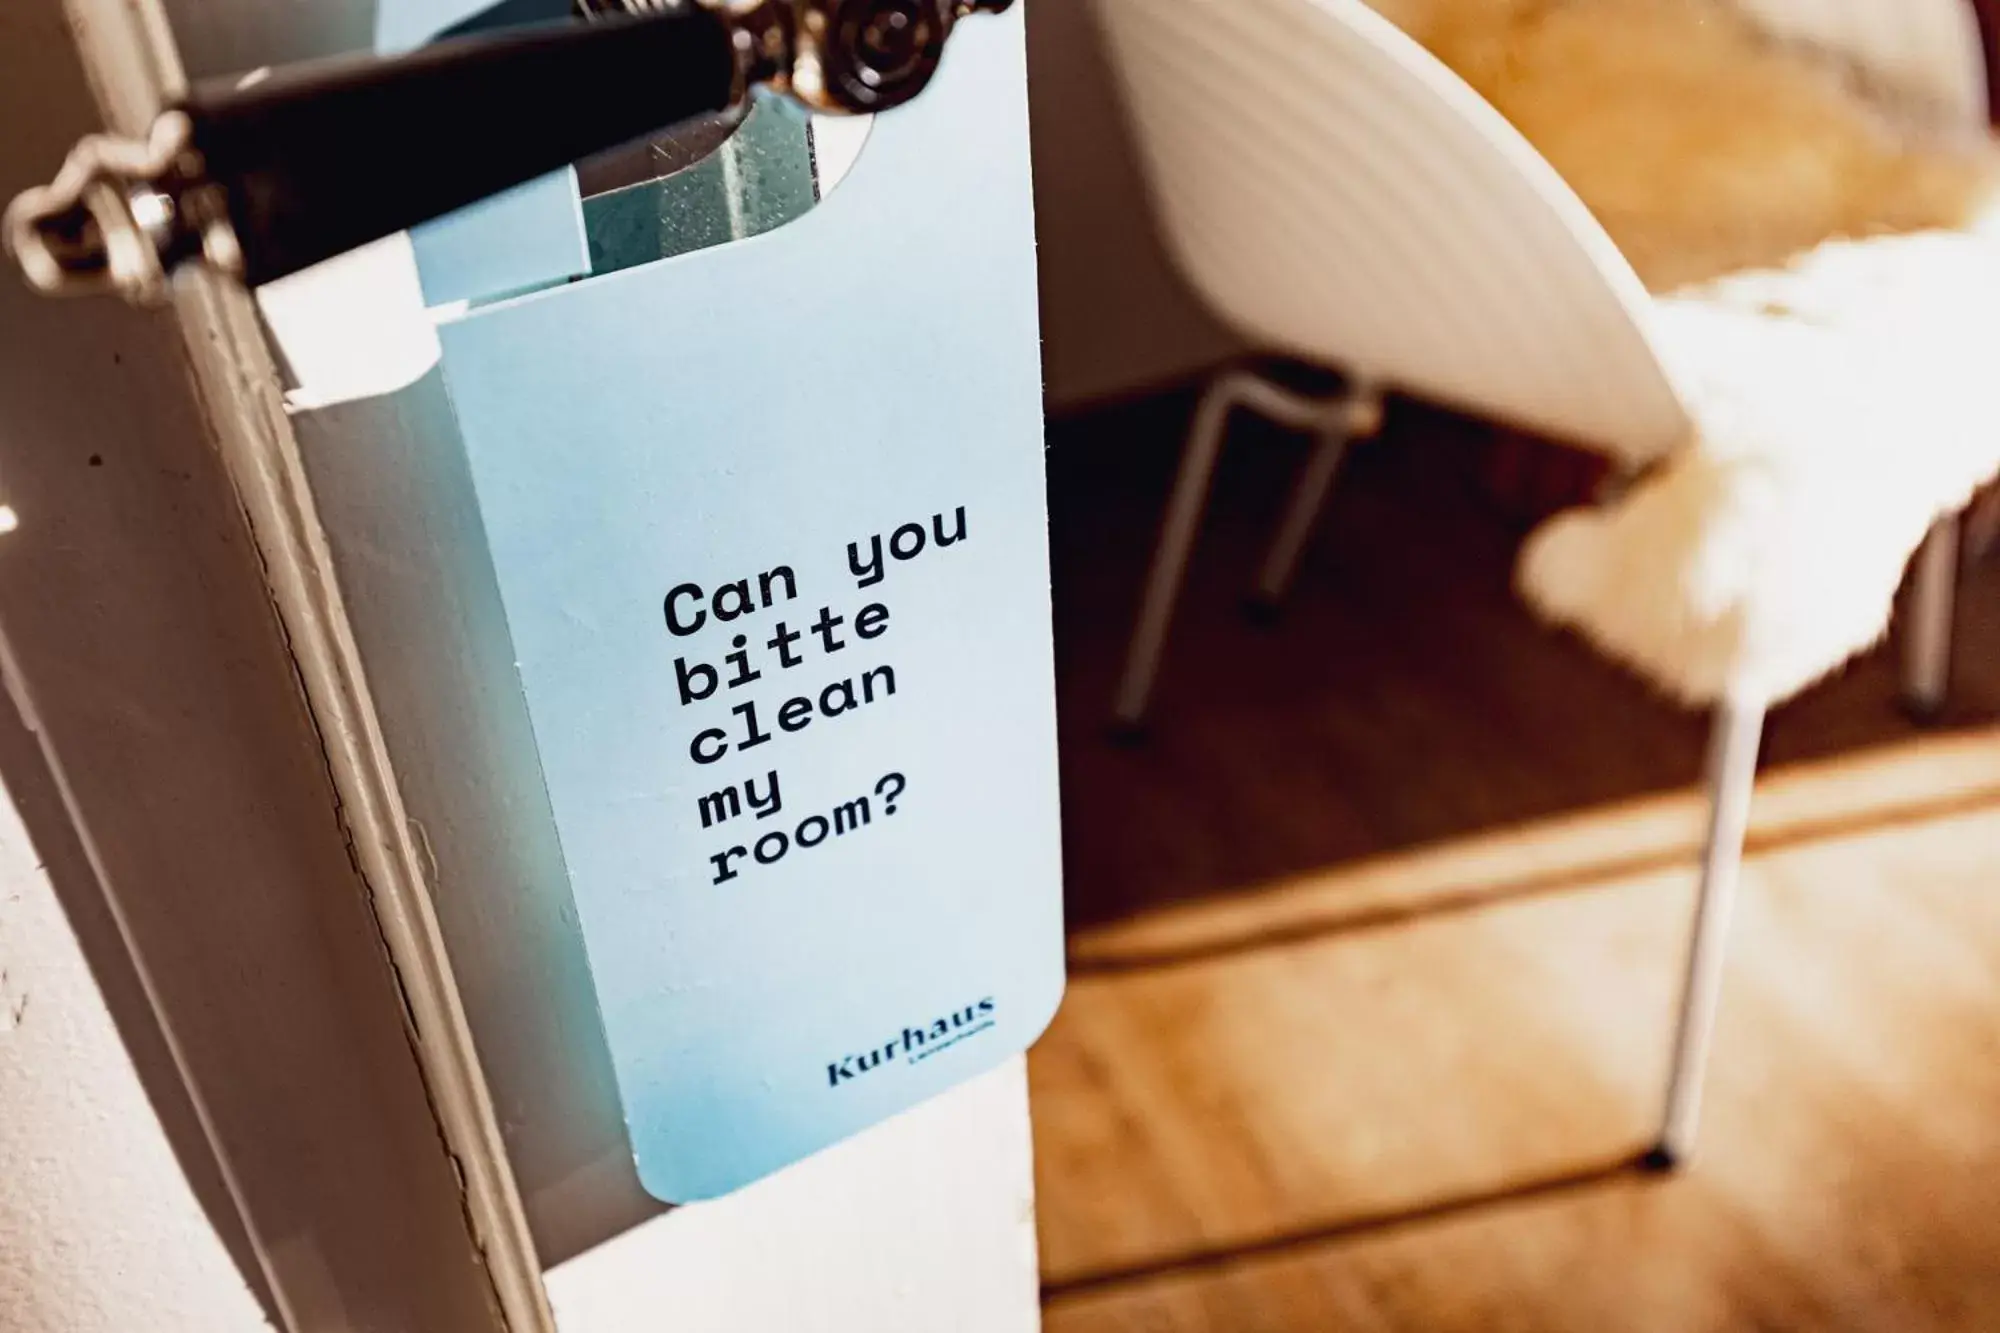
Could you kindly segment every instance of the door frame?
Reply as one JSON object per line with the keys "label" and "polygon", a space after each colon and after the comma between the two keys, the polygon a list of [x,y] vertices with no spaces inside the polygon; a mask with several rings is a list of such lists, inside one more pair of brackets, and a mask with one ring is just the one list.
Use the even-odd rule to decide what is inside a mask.
{"label": "door frame", "polygon": [[[538,1262],[360,658],[282,397],[280,376],[251,297],[235,284],[196,272],[177,279],[170,309],[141,313],[104,299],[56,303],[0,283],[0,345],[18,350],[0,368],[1,489],[22,520],[0,547],[0,603],[8,692],[20,726],[0,726],[0,762],[191,1183],[274,1316],[296,1329],[386,1327],[453,1333],[544,1333],[553,1329]],[[49,178],[71,141],[92,129],[141,132],[183,79],[159,0],[13,0],[0,23],[0,194]]]}

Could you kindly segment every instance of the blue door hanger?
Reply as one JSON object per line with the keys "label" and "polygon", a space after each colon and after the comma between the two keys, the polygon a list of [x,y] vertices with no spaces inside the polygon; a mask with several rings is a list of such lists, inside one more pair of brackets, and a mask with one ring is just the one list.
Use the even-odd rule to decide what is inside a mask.
{"label": "blue door hanger", "polygon": [[662,1200],[685,1203],[733,1190],[985,1070],[1027,1047],[1051,1018],[1063,986],[1057,782],[1037,311],[1021,17],[961,27],[929,92],[880,121],[841,185],[802,219],[757,237],[481,307],[442,328],[446,374],[486,527],[643,1184]]}

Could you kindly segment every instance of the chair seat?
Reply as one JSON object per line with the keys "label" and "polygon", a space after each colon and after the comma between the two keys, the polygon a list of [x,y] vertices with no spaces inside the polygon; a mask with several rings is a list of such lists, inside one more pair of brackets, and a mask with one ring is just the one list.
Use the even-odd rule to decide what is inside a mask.
{"label": "chair seat", "polygon": [[1829,673],[1884,634],[1907,561],[1936,519],[1961,507],[2000,466],[2000,207],[1964,229],[1825,244],[1782,269],[1743,272],[1657,301],[1649,332],[1695,423],[1693,436],[1611,504],[1557,516],[1529,540],[1516,574],[1521,594],[1546,619],[1571,628],[1684,704],[1776,704]]}

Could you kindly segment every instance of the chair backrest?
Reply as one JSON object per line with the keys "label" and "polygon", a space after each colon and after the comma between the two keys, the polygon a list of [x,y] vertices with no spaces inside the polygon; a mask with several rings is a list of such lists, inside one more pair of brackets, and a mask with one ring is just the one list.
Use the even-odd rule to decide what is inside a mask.
{"label": "chair backrest", "polygon": [[1187,280],[1218,314],[1259,345],[1351,368],[1393,387],[1628,457],[1651,458],[1683,439],[1689,421],[1644,333],[1650,298],[1612,241],[1558,175],[1493,108],[1406,34],[1358,0],[1098,0],[1099,13],[1164,235]]}

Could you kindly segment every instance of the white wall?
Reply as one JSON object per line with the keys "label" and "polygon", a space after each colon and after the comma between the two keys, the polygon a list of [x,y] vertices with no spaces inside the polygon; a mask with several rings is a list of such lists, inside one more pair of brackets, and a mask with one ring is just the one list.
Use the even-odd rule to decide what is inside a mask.
{"label": "white wall", "polygon": [[184,1179],[12,802],[0,791],[0,1328],[10,1333],[242,1333],[268,1326]]}
{"label": "white wall", "polygon": [[1039,1327],[1038,1276],[1025,1060],[1019,1060],[726,1199],[672,1211],[553,1269],[546,1280],[562,1333],[1031,1333]]}

